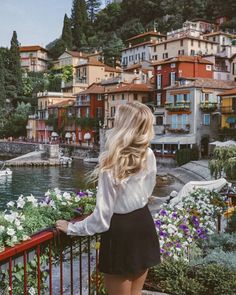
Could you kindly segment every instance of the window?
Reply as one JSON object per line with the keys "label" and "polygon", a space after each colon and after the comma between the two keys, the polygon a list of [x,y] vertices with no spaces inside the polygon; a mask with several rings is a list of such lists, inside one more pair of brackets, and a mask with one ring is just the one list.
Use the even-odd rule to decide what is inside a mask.
{"label": "window", "polygon": [[175,63],[171,63],[171,68],[175,68],[176,66],[176,64]]}
{"label": "window", "polygon": [[142,58],[141,58],[143,62],[145,59],[145,52],[142,52]]}
{"label": "window", "polygon": [[208,126],[210,125],[210,114],[204,114],[203,117],[203,125]]}
{"label": "window", "polygon": [[216,40],[216,38],[214,36],[213,39],[214,43]]}
{"label": "window", "polygon": [[124,100],[125,98],[125,94],[123,92],[121,95],[121,99]]}
{"label": "window", "polygon": [[157,106],[161,106],[161,95],[159,92],[157,95],[157,103],[156,101],[157,105]]}
{"label": "window", "polygon": [[191,40],[191,46],[195,45],[194,44],[194,40],[192,38]]}
{"label": "window", "polygon": [[101,101],[102,100],[102,96],[103,95],[99,94],[97,96],[97,101]]}
{"label": "window", "polygon": [[211,71],[212,70],[212,66],[210,65],[206,65],[206,71]]}
{"label": "window", "polygon": [[177,129],[178,125],[178,116],[176,115],[172,115],[171,118],[171,128],[173,129]]}
{"label": "window", "polygon": [[180,42],[180,46],[183,46],[183,39],[181,39]]}
{"label": "window", "polygon": [[182,128],[185,129],[187,124],[188,119],[188,115],[187,114],[183,114],[181,117]]}
{"label": "window", "polygon": [[168,57],[168,53],[163,53],[163,59],[169,58]]}
{"label": "window", "polygon": [[184,55],[184,50],[178,50],[178,55]]}
{"label": "window", "polygon": [[89,117],[90,113],[90,111],[89,107],[86,107],[86,111],[84,112],[86,112],[85,116],[88,117]]}
{"label": "window", "polygon": [[115,107],[111,107],[111,111],[110,114],[111,112],[111,117],[114,117],[115,113]]}
{"label": "window", "polygon": [[193,55],[191,56],[195,55],[195,50],[191,50],[190,55]]}
{"label": "window", "polygon": [[112,95],[112,101],[116,100],[115,99],[115,95]]}
{"label": "window", "polygon": [[176,77],[176,73],[175,72],[171,72],[170,75],[170,85],[172,85],[170,86],[175,85]]}
{"label": "window", "polygon": [[163,116],[157,116],[156,119],[156,125],[158,126],[162,126],[163,124]]}
{"label": "window", "polygon": [[198,46],[200,49],[201,45],[201,42],[199,40],[198,42]]}
{"label": "window", "polygon": [[232,110],[235,111],[236,111],[236,99],[234,96],[232,99]]}
{"label": "window", "polygon": [[154,46],[154,52],[156,52],[157,48],[157,46]]}
{"label": "window", "polygon": [[162,87],[162,76],[163,75],[159,74],[157,76],[157,89],[161,89]]}
{"label": "window", "polygon": [[167,43],[164,43],[164,50],[168,49],[167,48]]}
{"label": "window", "polygon": [[96,118],[102,118],[102,107],[97,107],[96,110]]}
{"label": "window", "polygon": [[136,99],[137,101],[138,97],[137,92],[136,94],[135,92],[133,96],[135,101]]}
{"label": "window", "polygon": [[[157,65],[157,70],[161,70],[161,65],[159,65],[158,67]],[[236,71],[236,64],[234,64],[235,66],[235,73]]]}

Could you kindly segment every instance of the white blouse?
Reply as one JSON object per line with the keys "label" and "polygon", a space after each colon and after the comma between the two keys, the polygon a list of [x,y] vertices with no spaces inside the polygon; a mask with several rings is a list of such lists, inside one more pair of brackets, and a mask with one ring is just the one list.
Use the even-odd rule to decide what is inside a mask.
{"label": "white blouse", "polygon": [[87,217],[82,221],[68,224],[67,235],[72,235],[85,236],[103,232],[108,230],[113,213],[125,214],[143,207],[147,204],[148,200],[152,193],[156,182],[156,174],[157,170],[156,165],[156,158],[151,148],[148,148],[147,157],[147,167],[137,173],[126,178],[117,184],[109,171],[102,172],[99,176],[98,183],[98,189],[96,197],[96,206],[93,213]]}

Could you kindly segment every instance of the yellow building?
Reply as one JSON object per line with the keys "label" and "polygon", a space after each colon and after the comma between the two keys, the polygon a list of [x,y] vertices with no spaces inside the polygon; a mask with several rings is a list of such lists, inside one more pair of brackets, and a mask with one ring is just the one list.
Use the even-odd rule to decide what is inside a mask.
{"label": "yellow building", "polygon": [[221,115],[222,113],[221,122],[221,128],[227,127],[228,128],[235,129],[235,133],[236,131],[236,88],[230,90],[228,90],[224,92],[219,94],[219,95],[221,98]]}

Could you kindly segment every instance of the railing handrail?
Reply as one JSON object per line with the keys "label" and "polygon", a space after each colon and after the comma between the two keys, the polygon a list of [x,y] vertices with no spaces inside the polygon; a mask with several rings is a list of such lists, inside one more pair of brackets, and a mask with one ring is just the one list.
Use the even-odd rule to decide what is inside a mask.
{"label": "railing handrail", "polygon": [[[30,239],[26,241],[23,241],[19,244],[14,245],[16,246],[11,247],[7,247],[4,251],[0,252],[0,262],[16,256],[23,253],[23,252],[31,249],[34,248],[40,244],[51,240],[55,238],[55,236],[61,233],[56,228],[52,227],[50,228],[44,229],[38,233],[32,235]],[[88,215],[84,215],[71,220],[72,221],[80,221],[84,219]]]}

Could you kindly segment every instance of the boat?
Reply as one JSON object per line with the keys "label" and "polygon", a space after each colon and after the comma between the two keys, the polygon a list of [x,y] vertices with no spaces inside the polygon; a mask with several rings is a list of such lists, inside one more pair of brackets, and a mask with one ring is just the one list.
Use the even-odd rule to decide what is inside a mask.
{"label": "boat", "polygon": [[0,164],[2,164],[2,167],[0,169],[0,176],[11,175],[12,175],[12,170],[8,168],[5,169],[5,162],[1,162]]}
{"label": "boat", "polygon": [[84,159],[83,160],[84,162],[91,163],[98,163],[98,153],[94,151],[88,151],[86,154]]}

